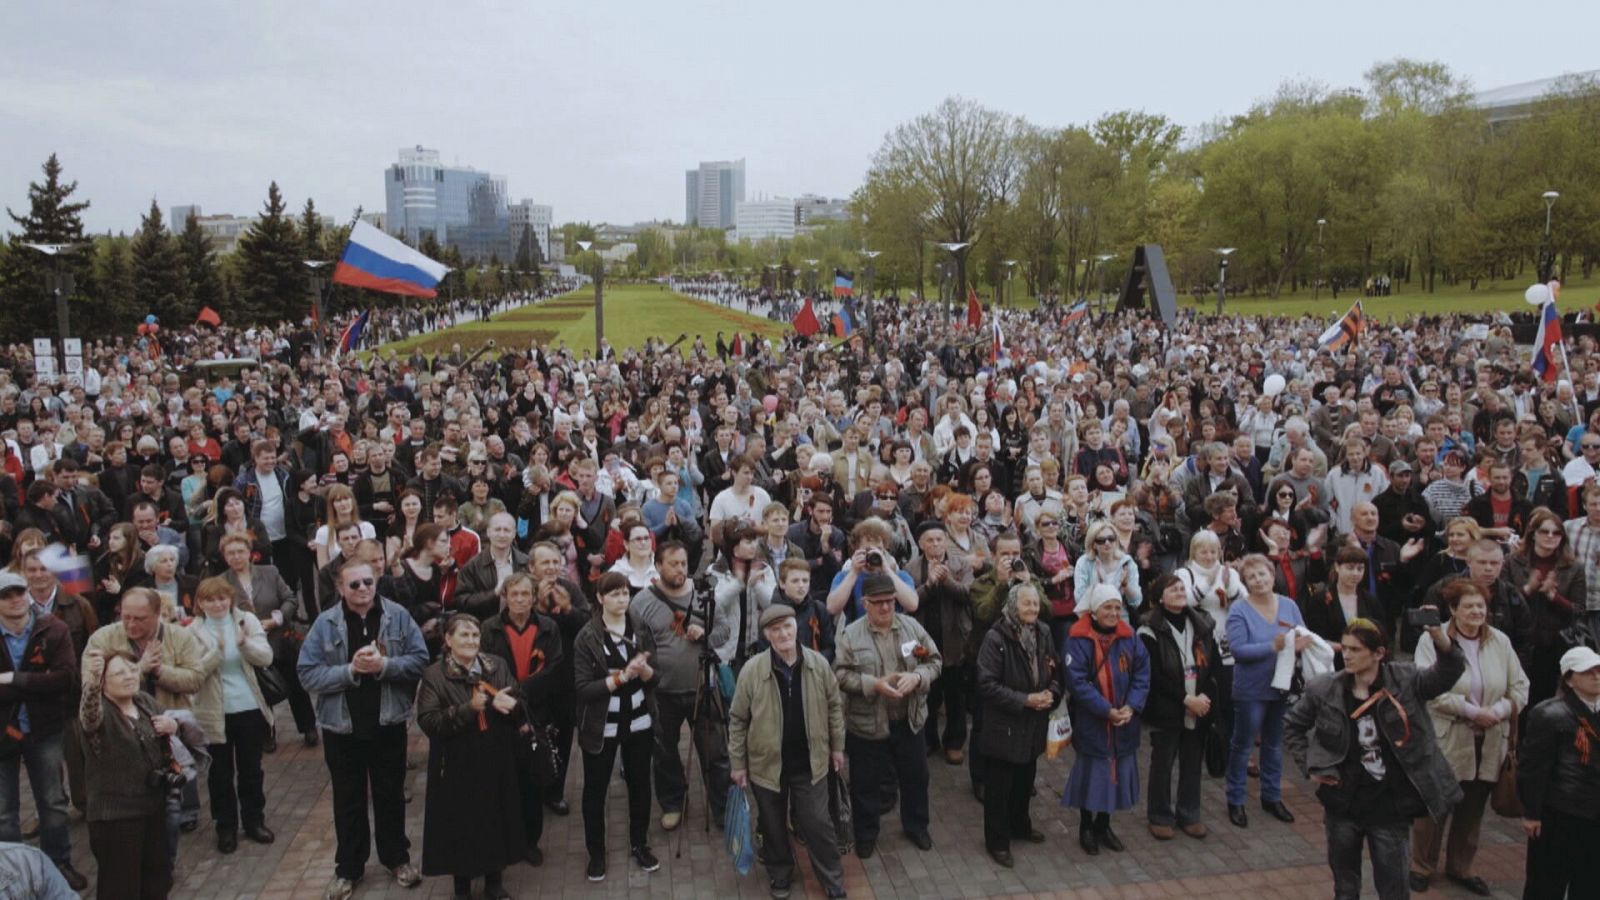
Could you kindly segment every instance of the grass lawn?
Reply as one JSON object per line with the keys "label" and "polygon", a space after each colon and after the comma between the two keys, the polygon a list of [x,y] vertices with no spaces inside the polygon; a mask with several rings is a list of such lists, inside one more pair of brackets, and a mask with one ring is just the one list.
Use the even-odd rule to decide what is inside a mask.
{"label": "grass lawn", "polygon": [[[781,337],[788,325],[712,305],[654,285],[605,285],[603,295],[606,337],[615,349],[641,346],[648,337],[663,337],[669,340],[686,333],[690,343],[698,333],[711,345],[717,332],[756,331],[771,337]],[[493,338],[499,346],[525,346],[536,340],[548,346],[564,343],[578,353],[594,348],[593,287],[589,286],[529,307],[521,307],[498,315],[486,322],[474,322],[384,345],[380,351],[408,352],[418,346],[425,352],[449,351],[456,342],[469,352]]]}
{"label": "grass lawn", "polygon": [[[1502,282],[1493,285],[1483,284],[1475,292],[1462,285],[1441,287],[1432,295],[1415,286],[1396,285],[1397,292],[1389,297],[1363,298],[1365,314],[1380,320],[1405,317],[1415,314],[1478,314],[1502,311],[1513,312],[1529,309],[1522,296],[1527,286]],[[1230,297],[1225,308],[1226,312],[1250,315],[1313,315],[1324,318],[1343,314],[1360,295],[1344,291],[1336,302],[1325,289],[1317,300],[1309,289],[1296,293],[1287,293],[1275,300],[1267,297]],[[1600,297],[1600,279],[1574,281],[1563,287],[1559,303],[1562,312],[1593,308]],[[1197,302],[1187,293],[1179,297],[1179,306],[1196,308],[1207,315],[1215,312],[1215,293]],[[1037,302],[1018,291],[1017,306],[1032,309]]]}

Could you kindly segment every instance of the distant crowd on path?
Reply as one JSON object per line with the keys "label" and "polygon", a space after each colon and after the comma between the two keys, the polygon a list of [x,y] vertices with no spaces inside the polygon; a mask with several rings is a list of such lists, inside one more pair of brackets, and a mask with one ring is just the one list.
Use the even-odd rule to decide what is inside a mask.
{"label": "distant crowd on path", "polygon": [[[1537,380],[1503,323],[1444,316],[1370,328],[1354,347],[1320,348],[1321,320],[1184,316],[1170,326],[1132,312],[1073,320],[1064,310],[990,311],[1002,335],[958,328],[933,304],[878,298],[842,345],[792,336],[582,352],[536,344],[331,358],[307,328],[174,330],[154,356],[130,338],[86,348],[94,380],[64,393],[35,382],[24,347],[0,357],[0,560],[0,767],[0,842],[21,840],[15,773],[26,763],[52,872],[82,890],[68,835],[69,804],[86,814],[102,897],[163,897],[183,871],[179,838],[209,816],[219,852],[271,841],[260,760],[278,746],[278,703],[305,744],[324,748],[338,846],[327,898],[354,895],[372,852],[402,887],[449,875],[457,896],[506,897],[505,868],[539,864],[545,814],[568,815],[569,764],[579,762],[587,878],[602,881],[613,862],[604,806],[617,759],[628,800],[627,861],[647,873],[659,867],[651,835],[683,828],[698,766],[707,814],[720,824],[747,802],[773,897],[797,887],[791,824],[826,895],[844,896],[840,853],[905,852],[881,825],[896,806],[905,847],[933,847],[929,759],[966,767],[995,866],[1047,839],[1029,815],[1036,774],[1070,738],[1072,761],[1060,803],[1079,810],[1082,853],[1125,852],[1112,817],[1140,806],[1155,841],[1203,841],[1205,777],[1221,779],[1231,828],[1251,829],[1250,774],[1266,817],[1294,821],[1281,793],[1285,761],[1316,782],[1337,897],[1358,895],[1365,846],[1381,897],[1401,897],[1444,880],[1487,894],[1472,864],[1485,811],[1519,801],[1528,842],[1526,897],[1590,896],[1600,889],[1600,653],[1600,353],[1583,337],[1554,381]],[[406,735],[414,723],[430,740],[421,854],[404,829]],[[251,355],[258,366],[209,378],[193,361]],[[677,755],[687,727],[693,762]]]}

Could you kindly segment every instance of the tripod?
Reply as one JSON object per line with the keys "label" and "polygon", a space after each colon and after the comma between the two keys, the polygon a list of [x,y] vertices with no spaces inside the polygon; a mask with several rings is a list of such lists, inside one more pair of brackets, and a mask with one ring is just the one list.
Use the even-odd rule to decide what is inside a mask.
{"label": "tripod", "polygon": [[[725,747],[727,736],[728,711],[721,690],[718,676],[721,660],[709,644],[716,614],[714,596],[706,596],[704,605],[706,622],[705,629],[706,646],[701,651],[698,662],[699,670],[694,703],[688,720],[690,737],[684,768],[685,782],[692,776],[698,735],[703,722],[708,729],[714,729],[707,740],[718,739]],[[701,778],[706,804],[704,832],[709,833],[711,828],[712,792],[710,765],[701,753]],[[673,858],[681,858],[686,827],[680,828]],[[686,790],[684,798],[684,820],[689,818],[692,792]]]}

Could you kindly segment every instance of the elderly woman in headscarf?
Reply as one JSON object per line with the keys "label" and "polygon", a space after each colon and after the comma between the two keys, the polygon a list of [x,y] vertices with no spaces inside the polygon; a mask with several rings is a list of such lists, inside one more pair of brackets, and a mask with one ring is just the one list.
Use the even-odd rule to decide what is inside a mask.
{"label": "elderly woman in headscarf", "polygon": [[1080,845],[1089,855],[1097,855],[1102,847],[1118,853],[1125,847],[1110,827],[1110,813],[1137,805],[1139,789],[1137,758],[1140,740],[1140,717],[1150,692],[1150,661],[1144,645],[1124,617],[1122,593],[1114,583],[1100,583],[1089,590],[1081,607],[1088,612],[1072,625],[1063,652],[1069,692],[1076,759],[1062,798],[1062,805],[1080,809]]}
{"label": "elderly woman in headscarf", "polygon": [[984,727],[978,734],[976,751],[985,757],[984,829],[986,850],[997,863],[1009,869],[1014,864],[1009,845],[1014,838],[1040,843],[1045,836],[1030,823],[1029,806],[1038,758],[1045,748],[1049,713],[1066,694],[1066,680],[1049,627],[1040,620],[1043,599],[1034,583],[1022,582],[1010,588],[1000,621],[985,634],[978,658],[978,692],[985,705]]}

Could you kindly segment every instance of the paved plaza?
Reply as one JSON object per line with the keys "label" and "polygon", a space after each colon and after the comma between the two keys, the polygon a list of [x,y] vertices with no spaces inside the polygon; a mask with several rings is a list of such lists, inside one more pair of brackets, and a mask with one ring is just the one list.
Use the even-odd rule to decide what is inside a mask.
{"label": "paved plaza", "polygon": [[[1100,898],[1224,897],[1327,898],[1332,884],[1322,856],[1321,807],[1296,778],[1285,784],[1285,800],[1298,818],[1294,825],[1280,825],[1250,800],[1251,827],[1243,831],[1228,825],[1220,781],[1208,779],[1204,789],[1210,836],[1201,842],[1181,835],[1171,842],[1157,842],[1144,827],[1142,810],[1119,813],[1112,822],[1128,851],[1089,857],[1077,845],[1077,810],[1061,809],[1057,799],[1071,764],[1071,750],[1055,761],[1041,761],[1034,811],[1036,826],[1049,835],[1044,845],[1015,844],[1016,867],[1008,872],[993,863],[982,848],[981,808],[969,792],[967,771],[931,757],[934,850],[921,853],[902,837],[893,813],[884,823],[878,853],[865,863],[851,855],[845,859],[846,884],[851,898],[974,898],[994,896]],[[267,847],[241,841],[238,853],[219,855],[208,820],[182,839],[176,897],[293,900],[319,897],[333,870],[334,843],[329,782],[321,750],[302,747],[285,710],[280,710],[280,733],[287,737],[277,753],[266,757],[267,821],[278,841]],[[506,887],[518,898],[763,898],[769,895],[761,868],[738,878],[722,843],[704,832],[701,804],[696,801],[678,857],[677,833],[663,833],[654,812],[650,839],[663,867],[652,875],[639,872],[627,856],[624,795],[620,780],[614,781],[609,800],[609,878],[598,885],[584,880],[586,860],[578,802],[580,768],[574,765],[567,794],[574,811],[568,817],[547,816],[543,868],[518,865],[506,871]],[[1491,813],[1486,816],[1477,870],[1502,898],[1520,897],[1525,850],[1518,826]],[[356,898],[450,898],[450,879],[432,877],[410,892],[398,887],[373,857]],[[407,809],[413,860],[420,863],[425,770],[420,766],[407,774],[413,798]],[[94,882],[94,863],[81,821],[73,832],[75,863]],[[1437,884],[1425,897],[1470,897],[1452,885]],[[414,732],[410,758],[419,765],[426,756],[426,740]],[[809,896],[822,896],[808,876]]]}

